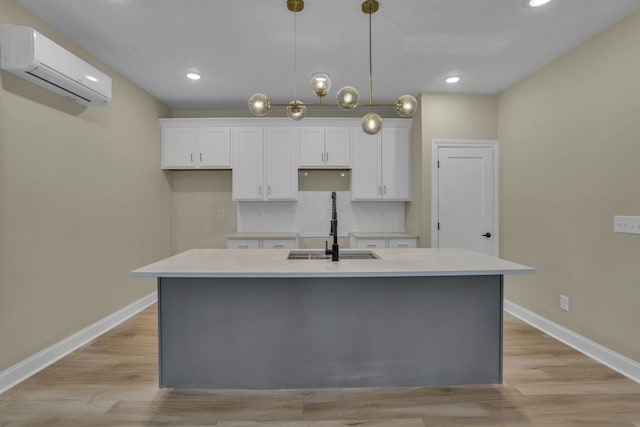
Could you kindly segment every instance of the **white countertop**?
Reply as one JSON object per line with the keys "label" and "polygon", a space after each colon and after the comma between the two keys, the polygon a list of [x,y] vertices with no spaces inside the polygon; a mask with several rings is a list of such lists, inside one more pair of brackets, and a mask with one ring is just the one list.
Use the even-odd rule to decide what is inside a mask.
{"label": "white countertop", "polygon": [[[218,277],[222,278],[245,277],[279,278],[296,277],[353,277],[428,276],[493,275],[536,273],[534,268],[463,249],[441,249],[416,248],[412,249],[376,249],[372,251],[381,259],[342,260],[334,263],[330,260],[287,260],[290,249],[192,249],[138,269],[133,271],[131,276],[142,277]],[[350,252],[348,248],[340,252]]]}
{"label": "white countertop", "polygon": [[348,233],[352,236],[356,238],[381,238],[385,239],[404,238],[418,238],[419,236],[415,234],[412,234],[400,232],[365,232],[356,231]]}
{"label": "white countertop", "polygon": [[294,239],[298,237],[298,232],[235,232],[237,233],[232,233],[225,236],[226,239]]}

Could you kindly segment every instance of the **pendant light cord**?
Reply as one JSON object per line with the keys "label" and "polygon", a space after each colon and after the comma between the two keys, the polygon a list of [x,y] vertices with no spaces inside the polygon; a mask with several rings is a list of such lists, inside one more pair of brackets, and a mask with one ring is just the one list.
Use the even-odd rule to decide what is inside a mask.
{"label": "pendant light cord", "polygon": [[373,112],[373,87],[372,66],[372,29],[371,31],[372,23],[372,14],[371,9],[368,14],[369,16],[369,69],[370,85],[370,112]]}
{"label": "pendant light cord", "polygon": [[297,105],[297,84],[296,80],[297,72],[297,12],[294,12],[294,79],[293,77],[294,83],[294,105]]}

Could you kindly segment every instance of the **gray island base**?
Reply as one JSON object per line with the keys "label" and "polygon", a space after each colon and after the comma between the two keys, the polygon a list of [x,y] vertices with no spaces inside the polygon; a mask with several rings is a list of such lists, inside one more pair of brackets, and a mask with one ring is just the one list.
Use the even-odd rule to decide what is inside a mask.
{"label": "gray island base", "polygon": [[[470,263],[466,274],[446,260],[455,253],[423,249],[375,250],[381,260],[355,260],[336,263],[327,260],[285,261],[288,250],[268,250],[275,259],[283,259],[284,270],[277,273],[277,266],[255,267],[253,272],[235,273],[233,263],[215,262],[220,267],[196,267],[199,261],[188,261],[191,271],[179,273],[180,258],[135,270],[134,275],[158,277],[160,386],[170,388],[266,389],[465,385],[502,383],[502,309],[504,273],[532,273],[534,269],[487,256],[485,261],[497,260],[498,264],[483,269],[478,262],[484,255],[463,251]],[[224,256],[242,256],[246,262],[247,251],[227,250]],[[448,264],[450,268],[448,275],[440,267]],[[390,266],[395,258],[396,269],[393,275]],[[195,258],[206,259],[202,252]]]}

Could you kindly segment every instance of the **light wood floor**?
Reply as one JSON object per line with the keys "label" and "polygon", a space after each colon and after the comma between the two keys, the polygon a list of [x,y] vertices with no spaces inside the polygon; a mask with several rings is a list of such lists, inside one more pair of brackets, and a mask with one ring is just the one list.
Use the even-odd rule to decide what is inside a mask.
{"label": "light wood floor", "polygon": [[157,425],[239,427],[270,426],[297,427],[374,426],[397,427],[452,426],[640,426],[640,386],[510,316],[505,316],[504,385],[431,388],[398,388],[262,391],[160,390],[157,385],[157,308],[153,306],[21,384],[0,395],[0,426],[153,426]]}

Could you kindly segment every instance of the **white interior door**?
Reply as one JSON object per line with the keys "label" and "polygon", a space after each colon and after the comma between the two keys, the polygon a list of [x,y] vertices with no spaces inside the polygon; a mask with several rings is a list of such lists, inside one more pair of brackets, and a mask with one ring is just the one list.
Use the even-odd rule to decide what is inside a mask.
{"label": "white interior door", "polygon": [[434,200],[436,206],[434,222],[434,246],[444,248],[465,248],[495,256],[498,254],[497,187],[497,166],[496,155],[497,147],[493,144],[463,144],[455,147],[454,143],[435,147],[437,155],[435,159],[436,181]]}

